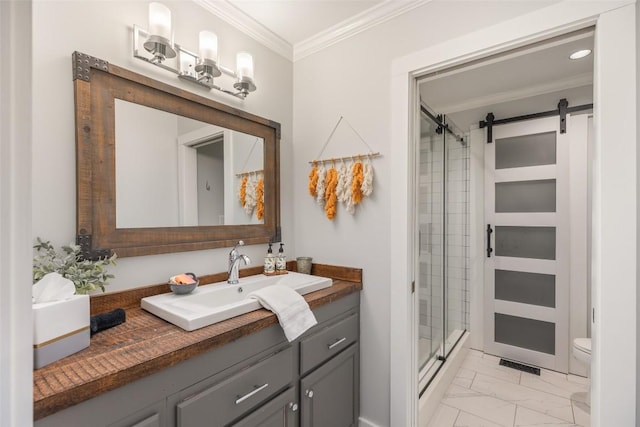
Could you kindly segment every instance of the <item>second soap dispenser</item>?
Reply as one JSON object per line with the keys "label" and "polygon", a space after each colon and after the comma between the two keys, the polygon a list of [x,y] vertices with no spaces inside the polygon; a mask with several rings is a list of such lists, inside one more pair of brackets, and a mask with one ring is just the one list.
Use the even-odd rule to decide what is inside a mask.
{"label": "second soap dispenser", "polygon": [[284,243],[280,243],[280,247],[276,259],[276,274],[285,274],[287,273],[286,266],[286,257],[284,253],[283,247]]}

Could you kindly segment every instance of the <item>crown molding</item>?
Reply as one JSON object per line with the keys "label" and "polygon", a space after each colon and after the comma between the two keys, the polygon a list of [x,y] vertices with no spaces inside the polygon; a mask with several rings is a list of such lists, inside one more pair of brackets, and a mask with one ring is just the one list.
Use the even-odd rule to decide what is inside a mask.
{"label": "crown molding", "polygon": [[262,24],[231,4],[226,0],[192,0],[197,4],[220,18],[226,22],[254,39],[268,48],[274,51],[289,60],[293,60],[293,49],[291,44],[270,30]]}
{"label": "crown molding", "polygon": [[412,0],[406,1],[390,0],[386,0],[381,3],[333,26],[317,34],[294,45],[293,50],[293,60],[294,62],[339,42],[356,35],[364,31],[432,1],[433,0]]}
{"label": "crown molding", "polygon": [[405,1],[391,0],[386,0],[373,7],[335,25],[309,38],[298,43],[294,46],[242,11],[226,0],[193,0],[194,2],[273,51],[294,62],[350,37],[354,36],[366,30],[430,2],[434,0],[409,0]]}

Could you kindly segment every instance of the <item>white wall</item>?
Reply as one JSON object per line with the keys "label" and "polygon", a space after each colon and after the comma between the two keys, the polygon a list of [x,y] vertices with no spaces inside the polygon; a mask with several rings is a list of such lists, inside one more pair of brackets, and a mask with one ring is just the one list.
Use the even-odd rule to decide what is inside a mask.
{"label": "white wall", "polygon": [[31,286],[31,242],[23,237],[31,234],[31,188],[30,184],[31,162],[31,2],[27,1],[15,2],[1,1],[0,6],[0,54],[3,59],[0,63],[0,170],[0,276],[4,278],[0,291],[0,426],[15,427],[28,425],[33,416],[32,394],[33,344],[32,334],[24,332],[32,330]]}
{"label": "white wall", "polygon": [[[75,153],[73,88],[71,70],[71,53],[77,50],[117,65],[281,123],[282,127],[281,160],[282,223],[284,239],[293,246],[293,237],[291,203],[292,63],[248,37],[190,1],[164,1],[172,9],[176,41],[193,51],[197,51],[198,33],[201,29],[213,29],[219,36],[221,64],[234,67],[236,51],[250,51],[254,57],[257,90],[244,101],[219,93],[204,91],[199,87],[181,81],[174,75],[132,57],[132,24],[147,28],[147,1],[46,1],[33,2],[33,237],[39,236],[57,245],[65,244],[75,240]],[[226,270],[228,249],[211,250],[120,259],[113,271],[116,276],[107,289],[111,291],[162,282],[178,271],[192,271],[199,275]],[[244,247],[243,252],[251,257],[254,265],[260,265],[267,245]]]}
{"label": "white wall", "polygon": [[175,226],[180,225],[178,195],[178,148],[176,143],[179,116],[126,101],[115,99],[115,137],[117,142],[115,151],[116,187],[116,228],[122,228]]}
{"label": "white wall", "polygon": [[[392,288],[405,285],[401,278],[392,277],[390,271],[391,219],[393,214],[404,207],[391,205],[392,196],[390,192],[391,172],[392,151],[404,148],[391,132],[391,63],[393,59],[547,5],[550,2],[441,2],[435,1],[296,62],[294,77],[294,153],[293,173],[295,202],[294,233],[296,240],[295,256],[308,255],[318,262],[360,267],[364,269],[364,289],[361,306],[361,420],[364,425],[390,426],[390,335],[406,333],[390,329],[390,300]],[[382,152],[382,157],[373,160],[375,171],[373,196],[362,203],[352,217],[341,206],[333,223],[326,219],[322,210],[307,193],[308,161],[316,158],[337,120],[342,114],[374,150]],[[368,152],[367,147],[352,133],[344,132],[329,143],[322,157],[327,158]]]}

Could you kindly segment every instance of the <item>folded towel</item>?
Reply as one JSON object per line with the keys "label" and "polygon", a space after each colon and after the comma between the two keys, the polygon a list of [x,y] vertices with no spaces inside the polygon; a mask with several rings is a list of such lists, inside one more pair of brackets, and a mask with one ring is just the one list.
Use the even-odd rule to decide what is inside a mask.
{"label": "folded towel", "polygon": [[289,342],[293,341],[318,322],[303,297],[291,288],[280,285],[272,285],[250,293],[248,297],[258,300],[262,306],[276,314],[287,338]]}

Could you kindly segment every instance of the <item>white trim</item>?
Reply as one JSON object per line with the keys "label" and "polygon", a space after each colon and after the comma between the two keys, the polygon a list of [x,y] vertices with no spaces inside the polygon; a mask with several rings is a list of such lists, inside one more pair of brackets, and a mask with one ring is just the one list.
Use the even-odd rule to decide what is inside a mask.
{"label": "white trim", "polygon": [[[408,420],[417,415],[415,388],[410,370],[411,362],[409,348],[413,345],[410,331],[414,328],[406,309],[413,303],[409,291],[408,260],[412,253],[407,236],[411,221],[408,210],[410,201],[407,189],[409,162],[407,155],[410,138],[409,127],[415,123],[409,119],[417,91],[414,81],[416,77],[528,44],[599,23],[602,15],[610,13],[607,24],[601,32],[607,35],[606,43],[598,42],[597,47],[610,49],[609,56],[620,55],[612,40],[616,37],[628,37],[635,30],[619,15],[610,12],[625,6],[634,5],[632,0],[616,2],[580,2],[564,1],[531,13],[439,44],[393,60],[391,67],[391,131],[396,144],[391,156],[391,218],[391,258],[390,273],[394,280],[391,290],[391,333],[390,425],[413,425]],[[624,137],[625,147],[635,143],[635,55],[633,41],[624,39],[625,51],[632,51],[624,68],[616,75],[613,69],[619,61],[612,57],[609,64],[596,58],[594,85],[619,81],[629,85],[623,94],[617,89],[613,95],[596,96],[595,103],[605,101],[599,108],[607,110],[607,118],[596,121],[596,147],[608,132]],[[608,403],[606,408],[601,408],[601,393],[609,392],[612,400],[618,394],[610,387],[592,395],[592,420],[597,427],[605,412],[615,420],[623,420],[619,425],[633,425],[627,418],[635,414],[634,405],[626,405],[628,398],[635,402],[635,332],[636,322],[618,327],[626,327],[628,343],[610,351],[625,351],[634,361],[624,367],[630,369],[623,381],[625,400],[615,405]],[[608,264],[605,269],[594,263],[594,306],[601,304],[601,297],[595,289],[600,286],[597,276],[612,272],[615,266],[624,267],[617,275],[631,273],[625,280],[624,291],[630,290],[628,282],[635,279],[635,259],[629,263],[627,257],[635,257],[636,249],[624,246],[631,251],[619,262],[607,257]],[[631,225],[625,216],[625,222],[615,227],[600,222],[604,214],[594,209],[594,223],[598,224],[593,239],[595,262],[603,255],[595,247],[605,234],[602,229],[615,231],[610,238],[619,235],[617,227],[628,227],[626,234],[635,234],[635,220]],[[601,375],[596,345],[592,373],[596,383]],[[607,309],[622,296],[609,291]],[[626,154],[628,162],[635,162],[635,146]],[[607,380],[607,386],[623,379],[617,375]],[[629,303],[635,302],[635,287],[627,296]],[[624,106],[612,100],[615,95],[626,100]],[[614,27],[622,21],[625,32],[617,32]],[[594,206],[602,200],[594,194]],[[607,363],[614,365],[616,360],[609,357]],[[635,181],[630,183],[630,191],[635,189]],[[609,339],[615,341],[620,331]],[[626,15],[635,15],[625,8]],[[634,210],[628,212],[635,214],[635,198],[634,194]],[[594,178],[594,186],[601,185]],[[625,267],[621,265],[622,261],[629,264]],[[632,167],[625,164],[625,171]],[[612,322],[610,332],[614,334]]]}
{"label": "white trim", "polygon": [[494,269],[533,273],[548,274],[553,275],[557,274],[557,261],[553,260],[531,259],[526,258],[506,257],[494,256],[493,259]]}
{"label": "white trim", "polygon": [[31,297],[32,257],[31,201],[32,163],[31,149],[32,145],[32,1],[20,1],[0,1],[0,50],[3,60],[0,66],[0,145],[0,167],[2,174],[0,182],[0,271],[3,281],[0,292],[0,426],[29,426],[33,417],[33,327]]}
{"label": "white trim", "polygon": [[313,36],[295,44],[293,48],[293,60],[294,62],[339,42],[354,36],[360,33],[432,1],[433,0],[410,0],[406,1],[386,0],[375,6],[337,24]]}
{"label": "white trim", "polygon": [[536,226],[540,227],[555,226],[557,222],[557,215],[554,211],[553,213],[494,213],[491,224],[497,226],[521,226],[526,217],[527,225],[530,226]]}
{"label": "white trim", "polygon": [[555,323],[562,317],[562,314],[557,312],[560,311],[554,308],[510,301],[498,300],[494,300],[494,311],[497,313],[513,316]]}
{"label": "white trim", "polygon": [[545,165],[541,166],[535,166],[500,169],[495,170],[495,183],[504,182],[508,182],[526,180],[539,180],[552,179],[556,178],[556,165]]}
{"label": "white trim", "polygon": [[270,30],[262,24],[239,9],[231,4],[228,0],[192,0],[197,4],[229,24],[290,61],[293,57],[293,48],[291,44]]}
{"label": "white trim", "polygon": [[635,425],[636,381],[636,304],[637,285],[636,280],[637,176],[636,57],[635,34],[637,27],[635,20],[635,4],[600,16],[596,30],[595,46],[594,119],[593,240],[593,267],[592,286],[595,321],[592,330],[592,405],[591,420],[594,427]]}

